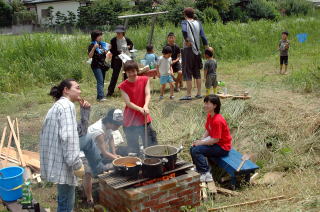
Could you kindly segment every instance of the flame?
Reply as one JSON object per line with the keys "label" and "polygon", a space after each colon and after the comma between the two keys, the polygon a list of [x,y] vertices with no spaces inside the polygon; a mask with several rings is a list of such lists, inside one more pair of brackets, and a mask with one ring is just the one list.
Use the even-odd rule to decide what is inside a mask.
{"label": "flame", "polygon": [[176,174],[174,173],[170,173],[172,174],[167,175],[157,178],[152,179],[147,181],[142,182],[134,185],[134,187],[137,187],[149,185],[157,182],[166,181],[176,177]]}

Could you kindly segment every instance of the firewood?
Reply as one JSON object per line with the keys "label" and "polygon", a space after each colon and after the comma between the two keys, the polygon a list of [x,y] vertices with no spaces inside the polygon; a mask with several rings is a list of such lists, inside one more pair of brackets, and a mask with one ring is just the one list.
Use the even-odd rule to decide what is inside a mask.
{"label": "firewood", "polygon": [[231,190],[219,187],[216,187],[218,193],[226,194],[227,195],[236,196],[240,194],[240,193],[235,191],[231,191]]}
{"label": "firewood", "polygon": [[242,203],[235,204],[226,206],[223,206],[221,207],[208,209],[208,211],[214,211],[221,210],[233,207],[237,207],[247,205],[251,205],[266,201],[271,201],[276,200],[285,199],[285,196],[281,195],[282,196],[278,196],[270,198],[263,199],[251,201],[246,202]]}
{"label": "firewood", "polygon": [[209,193],[215,193],[213,194],[217,193],[217,189],[215,184],[213,180],[212,182],[208,182],[207,185]]}

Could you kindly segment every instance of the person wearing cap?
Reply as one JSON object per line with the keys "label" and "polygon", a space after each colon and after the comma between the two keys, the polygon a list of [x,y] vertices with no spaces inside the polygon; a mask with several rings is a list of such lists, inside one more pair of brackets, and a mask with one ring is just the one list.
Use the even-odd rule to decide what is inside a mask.
{"label": "person wearing cap", "polygon": [[119,129],[123,122],[123,114],[122,110],[118,109],[112,109],[107,112],[106,116],[88,127],[87,134],[84,136],[80,137],[80,148],[84,155],[82,158],[85,170],[85,176],[83,182],[85,193],[87,198],[87,202],[89,205],[93,205],[92,190],[92,177],[95,177],[105,171],[112,169],[112,161],[121,156],[118,154],[127,155],[125,147],[116,149],[114,143],[113,136],[112,132]]}
{"label": "person wearing cap", "polygon": [[[112,67],[113,71],[110,83],[108,89],[107,97],[111,97],[113,94],[116,86],[120,71],[122,67],[122,60],[118,56],[122,53],[127,53],[131,50],[133,49],[133,43],[129,38],[125,37],[125,27],[121,25],[117,25],[114,31],[117,35],[115,37],[111,39],[110,44],[111,42],[111,47],[110,51],[112,54],[111,65],[111,69]],[[124,80],[127,78],[125,74],[124,75]]]}

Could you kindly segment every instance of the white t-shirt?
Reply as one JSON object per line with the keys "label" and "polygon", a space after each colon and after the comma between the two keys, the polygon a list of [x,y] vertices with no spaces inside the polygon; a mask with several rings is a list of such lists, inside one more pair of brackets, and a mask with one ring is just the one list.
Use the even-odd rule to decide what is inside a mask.
{"label": "white t-shirt", "polygon": [[87,135],[91,136],[91,137],[93,141],[96,140],[97,137],[103,134],[105,134],[105,139],[108,144],[111,138],[112,140],[112,130],[110,129],[107,130],[103,124],[102,123],[102,119],[101,119],[96,122],[88,127]]}
{"label": "white t-shirt", "polygon": [[159,67],[160,76],[166,76],[170,75],[170,69],[172,62],[171,56],[170,58],[166,58],[162,56],[160,56],[159,59],[158,63]]}

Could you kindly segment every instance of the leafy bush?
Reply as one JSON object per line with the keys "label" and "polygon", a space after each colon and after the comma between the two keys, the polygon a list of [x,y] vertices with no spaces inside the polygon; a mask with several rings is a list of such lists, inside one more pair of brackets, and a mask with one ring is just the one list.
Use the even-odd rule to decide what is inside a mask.
{"label": "leafy bush", "polygon": [[221,21],[221,18],[218,11],[215,9],[211,7],[207,7],[209,8],[206,8],[203,12],[205,19],[206,22],[214,22]]}
{"label": "leafy bush", "polygon": [[313,8],[312,3],[302,0],[278,0],[278,8],[279,10],[283,10],[284,13],[289,16],[292,15],[296,15],[300,14],[307,15],[312,9]]}
{"label": "leafy bush", "polygon": [[268,19],[275,20],[279,16],[279,12],[276,9],[276,5],[272,2],[264,0],[252,0],[247,6],[247,12],[250,17],[255,20],[264,19]]}
{"label": "leafy bush", "polygon": [[291,85],[294,89],[304,92],[309,93],[315,90],[319,90],[320,88],[320,66],[316,66],[310,67],[310,66],[302,70],[296,70],[292,72],[292,74],[285,79],[287,83]]}
{"label": "leafy bush", "polygon": [[116,25],[121,23],[121,21],[117,18],[119,14],[126,11],[130,9],[131,7],[129,3],[129,0],[112,0],[106,1],[102,0],[98,0],[93,2],[90,6],[80,7],[78,10],[78,16],[79,18],[78,23],[79,27],[87,26],[90,27],[95,28],[95,26],[112,25]]}
{"label": "leafy bush", "polygon": [[4,0],[0,0],[0,26],[10,26],[12,22],[12,16],[13,10],[11,6]]}
{"label": "leafy bush", "polygon": [[168,11],[169,13],[165,15],[159,16],[159,20],[163,23],[168,22],[168,20],[176,26],[179,24],[180,24],[181,20],[184,18],[183,13],[184,8],[189,7],[194,7],[194,5],[192,1],[186,0],[168,0],[162,5],[161,5],[159,9],[162,11]]}

